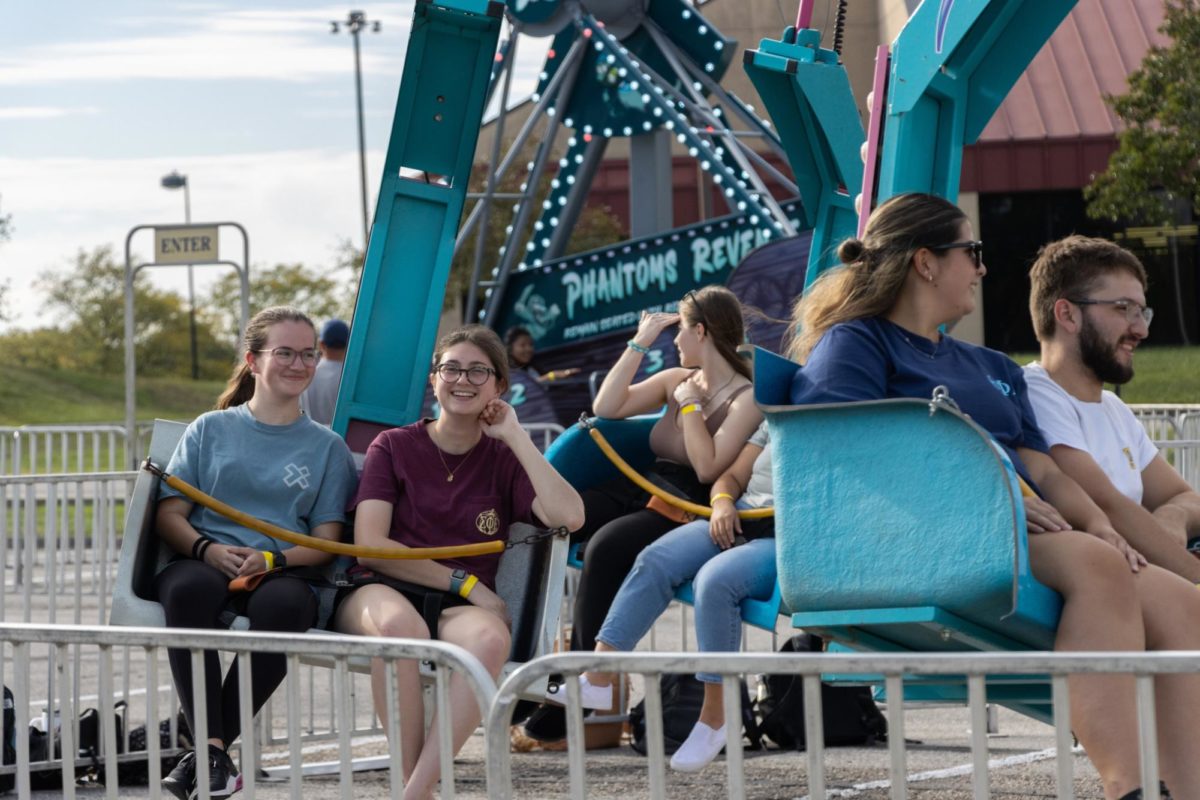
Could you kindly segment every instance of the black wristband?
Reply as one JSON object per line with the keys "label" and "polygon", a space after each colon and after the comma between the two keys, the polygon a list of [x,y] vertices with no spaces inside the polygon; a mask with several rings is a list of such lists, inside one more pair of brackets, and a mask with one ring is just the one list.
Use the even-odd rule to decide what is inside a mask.
{"label": "black wristband", "polygon": [[208,537],[201,535],[193,542],[191,550],[191,555],[193,559],[199,560],[201,557],[197,551],[200,551],[203,543],[211,541]]}
{"label": "black wristband", "polygon": [[213,540],[204,537],[202,544],[197,549],[196,559],[203,562],[206,551],[213,542]]}

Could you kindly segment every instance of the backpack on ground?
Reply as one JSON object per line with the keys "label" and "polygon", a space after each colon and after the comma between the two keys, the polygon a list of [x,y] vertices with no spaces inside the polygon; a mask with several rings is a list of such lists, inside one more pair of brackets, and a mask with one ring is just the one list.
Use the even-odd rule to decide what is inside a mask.
{"label": "backpack on ground", "polygon": [[[704,684],[691,674],[663,674],[660,679],[664,741],[664,752],[668,755],[675,753],[687,738],[699,718],[704,696]],[[631,748],[643,755],[647,755],[645,708],[643,699],[630,710]],[[750,740],[748,749],[755,750],[762,748],[757,726],[744,682],[742,688],[743,731]]]}
{"label": "backpack on ground", "polygon": [[[863,686],[834,686],[822,683],[821,690],[824,742],[826,747],[866,745],[887,741],[887,721],[875,702],[870,688]],[[755,707],[760,733],[782,749],[806,750],[806,741],[802,679],[799,675],[763,675]],[[824,648],[821,638],[806,634],[799,634],[786,641],[780,652],[819,652]]]}
{"label": "backpack on ground", "polygon": [[[15,765],[17,760],[16,750],[15,702],[13,692],[5,685],[3,691],[3,722],[2,733],[3,741],[0,747],[0,753],[3,765]],[[16,775],[13,773],[0,775],[0,792],[9,791],[15,787]]]}

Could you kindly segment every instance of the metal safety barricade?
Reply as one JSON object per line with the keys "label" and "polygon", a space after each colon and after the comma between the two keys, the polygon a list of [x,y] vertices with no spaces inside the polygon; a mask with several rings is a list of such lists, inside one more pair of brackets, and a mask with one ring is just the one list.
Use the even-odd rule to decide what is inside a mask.
{"label": "metal safety barricade", "polygon": [[[67,622],[78,624],[106,624],[108,615],[108,602],[119,550],[118,533],[123,524],[125,505],[137,473],[113,472],[51,475],[0,476],[0,620]],[[39,609],[49,616],[39,616]]]}
{"label": "metal safety barricade", "polygon": [[1163,456],[1195,491],[1200,492],[1200,439],[1175,439],[1173,440],[1157,440],[1153,442]]}
{"label": "metal safety barricade", "polygon": [[[17,764],[0,766],[0,775],[13,775],[20,798],[30,797],[32,774],[61,776],[62,797],[74,798],[77,770],[92,768],[108,799],[126,796],[121,780],[131,764],[145,763],[144,777],[151,798],[160,797],[160,782],[164,775],[164,751],[159,740],[159,717],[167,713],[174,719],[174,706],[161,704],[162,686],[171,682],[162,659],[168,647],[189,651],[194,675],[201,675],[205,649],[238,654],[239,713],[242,732],[253,731],[250,654],[275,653],[287,658],[288,674],[279,690],[287,706],[285,752],[286,766],[270,771],[287,773],[290,798],[309,796],[302,787],[302,705],[298,667],[301,656],[320,656],[333,660],[334,692],[308,699],[328,704],[337,722],[336,750],[341,799],[354,797],[355,748],[350,659],[364,657],[384,659],[388,707],[408,714],[395,694],[396,663],[401,660],[417,660],[434,665],[436,709],[436,727],[427,737],[440,743],[441,797],[453,797],[454,778],[449,707],[449,686],[452,677],[468,686],[483,715],[494,698],[495,684],[481,663],[459,647],[439,642],[347,636],[165,629],[0,624],[0,677],[14,694]],[[244,734],[230,752],[240,754],[243,796],[252,800],[264,758],[258,737]],[[404,784],[398,714],[388,715],[386,764],[394,797],[399,797]],[[194,681],[195,741],[203,744],[209,737],[204,680]],[[99,732],[94,758],[81,752],[88,734],[80,725],[84,704],[98,708]],[[42,719],[46,731],[45,752],[40,761],[31,759],[30,719]],[[140,719],[146,720],[145,748],[131,751],[128,726]],[[208,798],[208,760],[197,760],[198,798]],[[30,666],[45,657],[56,665],[46,682]],[[127,669],[124,675],[114,669],[114,657],[122,657]]]}
{"label": "metal safety barricade", "polygon": [[555,423],[522,423],[521,427],[528,433],[540,452],[544,452],[556,438],[564,432],[563,426]]}
{"label": "metal safety barricade", "polygon": [[1142,425],[1152,440],[1159,441],[1200,438],[1200,431],[1196,430],[1196,422],[1200,420],[1200,404],[1129,404],[1129,408]]}
{"label": "metal safety barricade", "polygon": [[[803,794],[815,800],[844,793],[830,788],[826,776],[820,676],[834,672],[841,680],[862,676],[864,683],[882,677],[888,718],[887,781],[871,781],[871,790],[887,790],[891,798],[907,798],[908,743],[905,738],[904,686],[916,676],[927,682],[941,675],[950,683],[965,680],[968,692],[971,794],[975,798],[990,797],[986,699],[988,683],[1006,676],[1049,675],[1053,707],[1055,748],[1056,764],[1054,781],[1059,799],[1074,797],[1073,737],[1070,729],[1067,676],[1080,674],[1115,673],[1135,675],[1138,731],[1145,797],[1159,797],[1158,745],[1155,733],[1155,675],[1197,672],[1200,652],[1112,653],[1010,653],[928,654],[898,653],[845,654],[841,653],[790,654],[572,653],[543,657],[518,669],[501,684],[485,722],[489,798],[500,800],[522,795],[520,787],[515,787],[507,734],[521,689],[554,673],[566,678],[568,796],[581,799],[587,795],[586,760],[580,690],[574,677],[588,670],[643,676],[645,692],[644,700],[648,774],[644,781],[631,779],[623,788],[627,796],[667,797],[661,693],[658,678],[661,674],[707,672],[723,675],[725,720],[742,720],[740,676],[761,673],[802,675],[806,740],[805,775],[789,783],[788,796]],[[725,771],[728,798],[746,797],[741,725],[726,726]],[[807,784],[796,792],[796,783]]]}
{"label": "metal safety barricade", "polygon": [[126,464],[127,434],[122,425],[26,425],[25,426],[0,428],[0,474],[21,475],[114,471]]}

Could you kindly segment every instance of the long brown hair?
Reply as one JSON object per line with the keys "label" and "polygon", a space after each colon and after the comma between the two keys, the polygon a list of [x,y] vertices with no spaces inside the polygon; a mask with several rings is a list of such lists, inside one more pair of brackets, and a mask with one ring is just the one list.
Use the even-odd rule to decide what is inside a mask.
{"label": "long brown hair", "polygon": [[226,387],[217,400],[215,409],[222,410],[246,403],[253,397],[255,389],[255,378],[245,358],[246,353],[263,350],[268,342],[270,328],[277,323],[286,322],[301,322],[313,329],[313,346],[316,346],[317,338],[315,326],[310,318],[298,309],[287,306],[275,306],[260,311],[251,318],[246,327],[238,362]]}
{"label": "long brown hair", "polygon": [[711,285],[687,293],[679,304],[679,314],[688,326],[703,324],[719,354],[739,373],[752,380],[751,365],[738,353],[738,348],[745,343],[745,326],[742,307],[735,294],[724,286]]}
{"label": "long brown hair", "polygon": [[480,349],[488,359],[495,370],[498,390],[502,394],[509,388],[509,364],[506,350],[498,335],[491,329],[483,325],[469,324],[451,330],[438,341],[433,358],[432,368],[436,368],[446,350],[460,343],[469,343]]}
{"label": "long brown hair", "polygon": [[933,248],[955,242],[966,215],[956,206],[937,196],[920,193],[907,193],[890,198],[872,213],[862,240],[850,237],[839,246],[838,255],[843,265],[822,274],[795,304],[792,317],[792,338],[786,351],[790,358],[802,362],[827,330],[838,323],[883,315],[897,302],[914,255],[922,248]]}

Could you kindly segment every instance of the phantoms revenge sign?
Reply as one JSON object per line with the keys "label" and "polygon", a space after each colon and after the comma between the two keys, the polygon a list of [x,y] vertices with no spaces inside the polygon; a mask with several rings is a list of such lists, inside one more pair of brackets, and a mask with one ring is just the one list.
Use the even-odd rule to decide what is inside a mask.
{"label": "phantoms revenge sign", "polygon": [[[713,283],[725,284],[730,272],[749,252],[770,240],[770,233],[745,216],[732,215],[699,223],[670,233],[627,242],[617,247],[574,255],[514,273],[507,283],[504,298],[492,326],[501,333],[516,324],[530,329],[539,350],[560,345],[572,344],[595,335],[636,326],[642,309],[672,306],[689,290]],[[801,208],[797,201],[783,204],[784,211],[799,227]]]}

